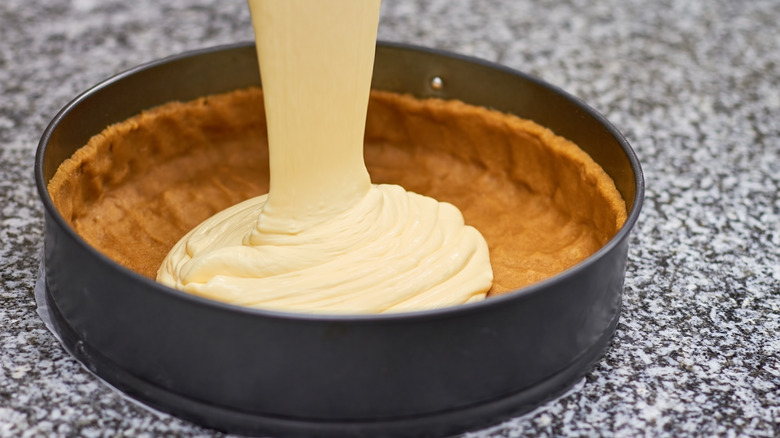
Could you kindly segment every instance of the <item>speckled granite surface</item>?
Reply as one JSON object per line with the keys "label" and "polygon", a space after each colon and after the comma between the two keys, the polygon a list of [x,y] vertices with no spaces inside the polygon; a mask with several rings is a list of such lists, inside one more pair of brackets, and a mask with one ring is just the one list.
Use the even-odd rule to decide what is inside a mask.
{"label": "speckled granite surface", "polygon": [[[587,377],[582,388],[550,404],[535,414],[478,432],[474,436],[685,435],[780,436],[780,180],[780,5],[777,1],[533,0],[385,0],[379,38],[450,50],[500,62],[541,77],[586,100],[609,119],[628,137],[643,164],[648,188],[643,215],[633,235],[624,298],[624,313],[610,350]],[[47,123],[62,106],[84,89],[126,68],[181,51],[253,38],[244,1],[215,2],[203,0],[176,2],[93,0],[54,1],[4,0],[0,4],[0,304],[0,436],[209,436],[216,433],[171,417],[154,415],[123,399],[86,372],[58,344],[36,315],[33,290],[42,242],[42,214],[31,174],[36,144]]]}

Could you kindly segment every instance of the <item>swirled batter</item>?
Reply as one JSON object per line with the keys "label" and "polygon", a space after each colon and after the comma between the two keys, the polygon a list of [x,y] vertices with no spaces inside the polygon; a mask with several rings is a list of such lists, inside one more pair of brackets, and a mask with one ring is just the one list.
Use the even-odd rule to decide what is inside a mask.
{"label": "swirled batter", "polygon": [[176,245],[163,265],[158,280],[179,289],[218,300],[243,305],[295,311],[356,313],[417,310],[459,304],[483,298],[492,281],[487,244],[475,228],[464,225],[462,215],[453,205],[406,191],[398,185],[375,185],[354,208],[295,234],[263,232],[256,221],[267,200],[266,196],[249,199],[217,214],[192,231]]}

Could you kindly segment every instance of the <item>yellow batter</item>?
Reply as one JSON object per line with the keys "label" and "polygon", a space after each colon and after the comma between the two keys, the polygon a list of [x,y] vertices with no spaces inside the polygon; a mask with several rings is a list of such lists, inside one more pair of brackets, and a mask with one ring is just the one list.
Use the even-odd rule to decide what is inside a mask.
{"label": "yellow batter", "polygon": [[270,176],[270,194],[246,201],[223,211],[199,225],[174,246],[157,273],[159,282],[191,293],[241,305],[302,312],[335,313],[365,313],[430,309],[483,299],[493,281],[486,242],[475,228],[465,225],[461,214],[455,207],[392,185],[372,185],[363,160],[363,139],[380,5],[380,0],[249,0],[256,36],[268,124]]}

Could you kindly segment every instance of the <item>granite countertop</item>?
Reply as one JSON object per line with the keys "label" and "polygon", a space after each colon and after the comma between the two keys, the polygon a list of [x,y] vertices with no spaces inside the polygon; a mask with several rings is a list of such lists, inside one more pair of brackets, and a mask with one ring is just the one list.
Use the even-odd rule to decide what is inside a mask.
{"label": "granite countertop", "polygon": [[[576,390],[531,414],[479,432],[473,436],[666,435],[780,436],[780,122],[780,4],[775,0],[694,0],[675,2],[659,0],[384,0],[380,39],[413,43],[494,60],[542,78],[587,101],[622,131],[634,147],[645,170],[647,193],[643,213],[632,235],[622,317],[610,349]],[[3,0],[0,4],[0,262],[0,436],[153,436],[210,436],[217,433],[165,415],[153,414],[121,397],[87,372],[64,351],[37,315],[33,292],[42,244],[42,208],[33,182],[32,165],[38,140],[49,120],[72,98],[95,83],[132,66],[186,50],[252,39],[246,2],[197,0],[182,2],[95,0],[48,1]]]}

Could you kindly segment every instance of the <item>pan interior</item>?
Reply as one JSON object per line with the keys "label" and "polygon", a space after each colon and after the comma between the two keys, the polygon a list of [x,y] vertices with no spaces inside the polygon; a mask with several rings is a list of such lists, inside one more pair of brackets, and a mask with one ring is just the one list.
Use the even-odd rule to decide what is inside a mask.
{"label": "pan interior", "polygon": [[[626,217],[626,207],[611,178],[585,153],[572,143],[531,121],[455,101],[420,99],[389,92],[373,91],[370,101],[365,139],[365,160],[374,183],[392,183],[459,207],[467,223],[476,227],[488,241],[495,279],[491,295],[504,293],[542,280],[573,266],[603,246],[621,227]],[[268,149],[261,89],[252,87],[183,102],[172,102],[144,112],[105,129],[61,165],[48,187],[56,208],[83,239],[115,261],[147,277],[154,278],[159,264],[176,241],[194,226],[224,208],[268,191]]]}

